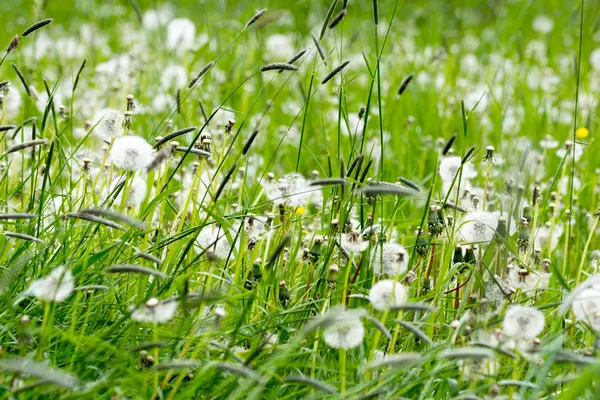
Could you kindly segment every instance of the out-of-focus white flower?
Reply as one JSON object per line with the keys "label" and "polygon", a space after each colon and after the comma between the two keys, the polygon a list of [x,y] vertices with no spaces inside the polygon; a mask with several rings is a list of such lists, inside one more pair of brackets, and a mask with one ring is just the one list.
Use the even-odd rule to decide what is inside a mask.
{"label": "out-of-focus white flower", "polygon": [[[122,197],[125,191],[128,188],[126,204],[127,207],[139,207],[143,201],[146,197],[147,193],[147,183],[145,175],[136,175],[133,179],[130,184],[126,184],[115,199],[114,204],[120,206]],[[120,183],[120,180],[116,180],[110,185],[108,190],[107,195],[110,195]]]}
{"label": "out-of-focus white flower", "polygon": [[327,312],[331,320],[323,331],[323,339],[330,347],[340,349],[349,349],[357,347],[362,343],[365,333],[364,327],[360,318],[362,314],[354,310],[344,310],[340,308],[334,308]]}
{"label": "out-of-focus white flower", "polygon": [[309,182],[300,174],[294,173],[284,176],[276,182],[263,181],[262,183],[264,190],[265,196],[278,205],[283,204],[292,208],[300,207],[309,204],[320,205],[322,202],[322,193],[318,188],[310,186]]}
{"label": "out-of-focus white flower", "polygon": [[562,236],[564,231],[564,225],[560,223],[557,223],[551,226],[549,222],[537,229],[534,240],[534,247],[544,249],[549,248],[552,252],[556,247],[559,240]]}
{"label": "out-of-focus white flower", "polygon": [[592,66],[595,70],[600,71],[600,48],[593,50],[590,55],[590,62]]}
{"label": "out-of-focus white flower", "polygon": [[200,248],[206,252],[213,255],[217,258],[223,260],[227,259],[231,251],[232,247],[227,238],[226,233],[222,228],[212,225],[204,227],[199,233],[196,241]]}
{"label": "out-of-focus white flower", "polygon": [[71,295],[74,288],[74,280],[71,271],[62,266],[55,269],[46,277],[33,281],[26,293],[43,301],[54,302],[61,302]]}
{"label": "out-of-focus white flower", "polygon": [[463,166],[461,175],[459,176],[458,174],[462,158],[458,156],[450,155],[441,158],[438,170],[443,186],[443,191],[448,192],[453,181],[456,178],[454,182],[453,190],[456,190],[460,182],[461,189],[464,189],[467,185],[470,179],[476,177],[477,173],[472,164],[473,163],[468,162]]}
{"label": "out-of-focus white flower", "polygon": [[104,109],[97,112],[94,116],[92,123],[93,133],[102,139],[107,140],[123,134],[123,128],[122,126],[124,118],[124,113],[120,111],[111,109]]}
{"label": "out-of-focus white flower", "polygon": [[3,107],[0,107],[0,116],[8,118],[13,118],[17,115],[20,110],[22,102],[22,97],[19,91],[10,86],[8,86],[3,102],[4,102]]}
{"label": "out-of-focus white flower", "polygon": [[168,65],[163,69],[161,82],[163,89],[170,89],[174,88],[179,89],[184,88],[189,83],[188,74],[186,70],[183,66],[179,65]]}
{"label": "out-of-focus white flower", "polygon": [[406,272],[408,264],[408,255],[406,250],[401,244],[390,242],[386,242],[376,248],[373,252],[371,263],[373,269],[373,273],[378,276],[386,275],[395,277]]}
{"label": "out-of-focus white flower", "polygon": [[369,300],[374,308],[378,310],[383,311],[390,309],[390,307],[396,307],[406,302],[407,292],[406,288],[398,282],[391,280],[381,280],[374,284],[369,291]]}
{"label": "out-of-focus white flower", "polygon": [[554,26],[554,21],[549,17],[545,15],[537,15],[532,22],[532,26],[535,31],[544,34],[548,34],[553,30]]}
{"label": "out-of-focus white flower", "polygon": [[167,49],[174,50],[179,53],[193,49],[196,36],[196,28],[193,22],[186,18],[178,18],[169,22],[167,26]]}
{"label": "out-of-focus white flower", "polygon": [[279,34],[275,34],[268,37],[266,42],[266,46],[267,54],[271,57],[275,59],[275,61],[286,61],[292,57],[295,53],[293,42],[292,38],[288,35]]}
{"label": "out-of-focus white flower", "polygon": [[143,305],[134,310],[131,315],[132,319],[139,322],[158,323],[164,323],[169,321],[173,318],[177,308],[177,303],[174,301],[162,301],[162,302],[155,298],[151,298]]}
{"label": "out-of-focus white flower", "polygon": [[140,171],[146,169],[153,159],[155,153],[153,147],[142,138],[138,136],[124,136],[116,139],[111,147],[110,156],[110,161],[118,168],[127,171]]}
{"label": "out-of-focus white flower", "polygon": [[511,305],[508,309],[505,315],[503,323],[503,330],[510,337],[522,339],[534,339],[543,331],[545,324],[545,318],[543,313],[535,308],[518,305]]}
{"label": "out-of-focus white flower", "polygon": [[543,149],[553,149],[559,146],[559,142],[555,140],[553,136],[546,134],[540,143],[540,147]]}

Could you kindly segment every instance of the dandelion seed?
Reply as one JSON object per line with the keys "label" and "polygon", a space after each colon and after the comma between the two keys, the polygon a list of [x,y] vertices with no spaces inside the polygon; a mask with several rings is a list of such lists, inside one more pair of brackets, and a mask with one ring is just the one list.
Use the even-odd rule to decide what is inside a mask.
{"label": "dandelion seed", "polygon": [[154,155],[154,151],[151,145],[142,138],[138,136],[124,136],[116,139],[112,146],[110,154],[110,159],[117,168],[127,171],[141,171],[147,168],[152,163]]}
{"label": "dandelion seed", "polygon": [[33,281],[26,293],[40,300],[50,302],[61,302],[70,296],[74,288],[74,279],[70,271],[63,266],[56,268],[46,277]]}
{"label": "dandelion seed", "polygon": [[374,274],[378,276],[385,275],[394,277],[402,274],[406,272],[408,265],[408,255],[406,249],[400,244],[389,242],[385,242],[374,250],[371,262]]}
{"label": "dandelion seed", "polygon": [[381,311],[385,311],[390,309],[390,307],[397,307],[406,302],[407,298],[407,289],[401,284],[392,280],[381,280],[374,284],[369,291],[369,300],[375,309]]}
{"label": "dandelion seed", "polygon": [[133,311],[131,315],[132,319],[139,322],[158,323],[164,323],[169,321],[173,318],[177,308],[177,303],[174,301],[162,301],[162,302],[155,298],[151,298],[143,305]]}
{"label": "dandelion seed", "polygon": [[323,331],[323,338],[327,345],[333,348],[340,349],[349,349],[357,347],[362,343],[365,334],[365,330],[359,314],[351,310],[346,310],[335,308],[327,312],[331,320]]}

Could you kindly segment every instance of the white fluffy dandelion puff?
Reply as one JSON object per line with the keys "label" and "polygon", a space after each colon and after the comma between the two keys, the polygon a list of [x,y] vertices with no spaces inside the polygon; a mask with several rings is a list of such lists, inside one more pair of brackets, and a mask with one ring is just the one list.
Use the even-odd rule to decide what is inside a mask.
{"label": "white fluffy dandelion puff", "polygon": [[151,298],[143,305],[133,311],[131,315],[132,319],[139,322],[158,323],[165,323],[172,319],[177,309],[177,303],[174,301],[164,301],[162,302],[155,298]]}
{"label": "white fluffy dandelion puff", "polygon": [[154,155],[154,151],[151,145],[142,138],[138,136],[124,136],[116,139],[111,148],[110,157],[111,162],[118,168],[127,171],[140,171],[146,169],[152,162]]}
{"label": "white fluffy dandelion puff", "polygon": [[74,280],[71,271],[62,266],[55,269],[46,277],[33,281],[28,289],[27,294],[37,298],[39,300],[51,302],[61,302],[70,296],[74,288]]}
{"label": "white fluffy dandelion puff", "polygon": [[516,305],[511,305],[508,309],[505,315],[503,323],[503,330],[509,337],[527,339],[534,339],[543,331],[545,324],[545,318],[543,313],[535,308]]}
{"label": "white fluffy dandelion puff", "polygon": [[391,307],[396,307],[406,302],[407,294],[406,288],[401,284],[392,280],[381,280],[372,286],[369,292],[369,300],[374,308],[377,310],[383,311],[387,310]]}
{"label": "white fluffy dandelion puff", "polygon": [[378,276],[384,275],[395,276],[402,274],[407,271],[408,259],[408,255],[406,249],[400,244],[389,242],[385,242],[373,252],[373,256],[371,262],[374,274]]}
{"label": "white fluffy dandelion puff", "polygon": [[349,349],[357,347],[362,343],[365,333],[364,327],[360,318],[360,314],[354,312],[350,310],[347,311],[335,308],[328,312],[334,314],[332,323],[327,326],[323,332],[323,339],[330,347],[338,349]]}

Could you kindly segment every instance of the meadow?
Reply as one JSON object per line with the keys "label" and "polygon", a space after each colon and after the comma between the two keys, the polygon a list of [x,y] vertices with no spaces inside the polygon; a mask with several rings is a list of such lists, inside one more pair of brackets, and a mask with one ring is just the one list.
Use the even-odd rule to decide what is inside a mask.
{"label": "meadow", "polygon": [[0,399],[595,399],[600,397],[600,241],[600,162],[596,159],[600,84],[600,1],[525,0],[314,0],[249,2],[218,0],[13,0],[0,3]]}

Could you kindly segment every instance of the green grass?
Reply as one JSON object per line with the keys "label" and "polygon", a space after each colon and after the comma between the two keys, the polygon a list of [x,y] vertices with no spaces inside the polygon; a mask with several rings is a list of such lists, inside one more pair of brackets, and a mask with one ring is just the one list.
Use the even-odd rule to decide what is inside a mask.
{"label": "green grass", "polygon": [[[0,398],[205,398],[209,399],[382,398],[598,398],[598,351],[594,327],[560,310],[570,291],[598,271],[598,152],[600,60],[591,54],[600,47],[600,3],[595,1],[379,1],[377,26],[371,1],[349,0],[346,17],[320,40],[327,62],[322,61],[310,35],[320,36],[332,2],[271,0],[264,3],[183,0],[170,3],[171,18],[189,18],[197,27],[193,50],[168,49],[166,25],[154,30],[140,25],[131,1],[0,1],[0,42],[8,46],[14,36],[41,19],[53,18],[52,23],[23,38],[0,65],[0,79],[11,82],[0,112],[0,124],[20,127],[0,132]],[[148,193],[136,206],[128,207],[126,195],[136,185],[135,174],[120,171],[105,155],[116,143],[99,139],[95,113],[108,107],[125,113],[128,93],[133,95],[136,108],[127,134],[139,135],[153,145],[159,137],[190,126],[197,129],[175,138],[181,148],[142,178]],[[475,248],[475,263],[453,262],[454,251],[468,222],[463,217],[474,203],[463,195],[466,173],[474,168],[469,190],[479,198],[478,209],[511,216],[512,233]],[[406,309],[378,312],[365,297],[379,279],[372,269],[385,241],[404,245],[408,270],[389,278],[404,282],[409,294]],[[505,310],[515,304],[535,307],[545,313],[544,330],[525,347],[489,338],[501,337]],[[366,333],[358,348],[332,349],[323,339],[331,313],[343,305],[365,312],[361,320]],[[319,184],[301,189],[323,195],[315,203],[279,207],[264,182],[297,172]],[[45,302],[25,293],[33,282],[61,266],[73,272],[76,290],[62,302]],[[490,291],[510,278],[506,264],[514,258],[518,268],[541,274],[548,258],[550,282],[538,290],[515,289],[509,297],[493,299]],[[158,324],[134,321],[131,313],[151,298],[177,302],[174,319]],[[346,221],[359,231],[372,229],[367,250],[348,258],[340,248]],[[197,243],[207,229],[218,226],[231,244],[220,259]],[[449,183],[437,173],[445,158],[442,149],[455,134],[450,151],[471,165],[459,168]],[[309,51],[295,63],[299,71],[259,71],[265,64],[284,62],[303,48]],[[74,217],[73,213],[97,208],[118,227]],[[245,221],[251,216],[270,223],[268,231],[256,239]],[[580,159],[555,153],[570,139],[585,149]],[[4,154],[31,132],[45,144]],[[547,33],[536,32],[532,23],[539,14],[551,17],[554,29]],[[546,224],[558,240],[538,247],[535,232]],[[210,161],[191,152],[211,132]],[[137,0],[142,15],[170,2]],[[267,46],[274,35],[285,35],[294,48]],[[211,60],[216,64],[191,88],[187,84]],[[321,83],[328,73],[347,60],[351,63],[328,82]],[[118,58],[121,68],[108,76],[100,70]],[[262,7],[268,12],[249,28],[244,25]],[[542,149],[545,134],[558,141],[558,148]],[[504,163],[484,161],[488,145]],[[181,82],[167,76],[171,67],[181,67]],[[528,226],[520,224],[525,205],[531,206]],[[457,203],[437,214],[429,206]],[[413,77],[402,95],[397,90],[411,73]],[[590,130],[587,137],[576,136],[579,127]],[[432,234],[440,220],[445,222],[440,234]],[[340,11],[344,0],[336,2],[333,17]],[[30,213],[29,218],[14,218],[13,213]],[[532,204],[536,185],[540,202]],[[21,104],[10,103],[18,91]]]}

